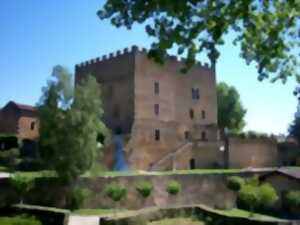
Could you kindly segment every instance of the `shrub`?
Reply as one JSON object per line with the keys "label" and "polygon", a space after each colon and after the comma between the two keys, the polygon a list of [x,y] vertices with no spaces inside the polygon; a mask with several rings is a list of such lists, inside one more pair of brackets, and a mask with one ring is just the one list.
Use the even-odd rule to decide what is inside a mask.
{"label": "shrub", "polygon": [[18,174],[16,174],[10,178],[10,181],[13,186],[15,189],[20,195],[20,202],[23,203],[23,198],[26,193],[31,189],[34,187],[34,178],[28,176],[24,176],[20,174],[16,173]]}
{"label": "shrub", "polygon": [[70,204],[69,206],[72,210],[81,208],[81,207],[83,204],[84,200],[90,196],[91,192],[89,189],[83,188],[77,188],[79,187],[72,189],[71,194]]}
{"label": "shrub", "polygon": [[259,204],[259,196],[258,192],[257,187],[247,184],[242,186],[238,194],[238,205],[242,208],[250,209],[252,213],[254,211],[254,207],[255,209]]}
{"label": "shrub", "polygon": [[227,187],[232,190],[235,191],[239,191],[244,184],[245,184],[245,180],[243,178],[236,176],[232,176],[228,178],[227,181]]}
{"label": "shrub", "polygon": [[264,207],[272,207],[277,200],[278,200],[278,196],[274,188],[269,184],[265,183],[266,184],[262,184],[259,188],[259,197],[260,205]]}
{"label": "shrub", "polygon": [[181,190],[181,184],[176,181],[173,180],[172,182],[171,180],[167,187],[167,192],[172,195],[174,195],[178,194]]}
{"label": "shrub", "polygon": [[19,155],[19,150],[17,149],[9,149],[11,150],[0,151],[0,163],[10,168],[10,169],[14,169],[14,168],[17,163]]}
{"label": "shrub", "polygon": [[259,186],[259,181],[257,176],[253,176],[253,177],[248,178],[245,180],[245,184],[247,184],[253,186]]}
{"label": "shrub", "polygon": [[253,212],[255,208],[262,207],[271,207],[278,199],[277,193],[276,192],[274,188],[269,184],[257,185],[253,185],[251,182],[250,184],[246,184],[242,186],[239,192],[238,196],[238,200],[239,206],[242,206],[242,208],[246,208],[251,210],[251,212]]}
{"label": "shrub", "polygon": [[286,203],[287,203],[289,207],[298,208],[300,207],[300,191],[291,191],[287,193],[286,198]]}
{"label": "shrub", "polygon": [[0,224],[3,225],[42,225],[42,223],[33,217],[29,217],[22,215],[24,216],[7,217],[0,217]]}
{"label": "shrub", "polygon": [[118,185],[120,184],[114,183],[110,183],[105,189],[105,194],[114,201],[117,202],[119,201],[127,195],[127,189],[125,187]]}
{"label": "shrub", "polygon": [[136,189],[139,194],[144,198],[145,198],[149,197],[152,191],[153,187],[151,183],[147,181],[142,181],[144,182],[141,182],[136,185]]}

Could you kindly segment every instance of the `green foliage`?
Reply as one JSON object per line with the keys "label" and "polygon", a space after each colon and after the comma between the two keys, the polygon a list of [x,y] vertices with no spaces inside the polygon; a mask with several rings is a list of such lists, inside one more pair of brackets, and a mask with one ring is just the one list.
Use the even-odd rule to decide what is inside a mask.
{"label": "green foliage", "polygon": [[167,186],[167,189],[166,189],[169,194],[173,195],[177,195],[181,190],[181,184],[178,182],[173,180],[172,182],[171,180]]}
{"label": "green foliage", "polygon": [[228,178],[227,181],[227,187],[232,190],[235,191],[239,191],[244,184],[245,184],[245,180],[243,178],[236,176],[232,176]]}
{"label": "green foliage", "polygon": [[0,151],[0,163],[5,166],[11,169],[12,171],[15,168],[18,162],[18,159],[20,155],[19,149],[13,148],[15,149],[12,149],[4,151]]}
{"label": "green foliage", "polygon": [[246,113],[246,111],[243,106],[240,99],[240,96],[238,92],[233,86],[229,86],[225,83],[222,82],[218,84],[217,89],[218,111],[218,125],[223,133],[225,128],[229,129],[230,132],[236,132],[236,133],[241,131],[245,125],[244,117]]}
{"label": "green foliage", "polygon": [[80,188],[76,187],[77,188],[72,188],[71,193],[70,206],[68,207],[73,210],[81,208],[84,201],[87,198],[91,195],[91,191],[88,189],[84,188]]}
{"label": "green foliage", "polygon": [[290,136],[291,136],[300,143],[300,118],[295,118],[294,122],[290,125],[289,130],[289,132]]}
{"label": "green foliage", "polygon": [[41,156],[44,161],[49,163],[49,166],[56,170],[57,174],[64,179],[69,182],[76,179],[80,175],[89,170],[94,163],[97,151],[97,137],[100,132],[107,137],[109,133],[102,120],[103,112],[99,86],[95,78],[91,76],[76,85],[74,97],[73,99],[71,91],[72,90],[71,75],[67,70],[60,66],[56,66],[53,70],[53,76],[57,79],[48,82],[48,86],[44,89],[44,93],[41,99],[39,107],[40,125],[40,150]]}
{"label": "green foliage", "polygon": [[300,208],[300,191],[291,191],[289,192],[288,192],[285,198],[286,202],[287,203],[289,207],[296,208]]}
{"label": "green foliage", "polygon": [[300,65],[298,59],[300,40],[298,35],[300,20],[300,1],[258,1],[254,0],[242,1],[230,0],[226,1],[210,0],[199,1],[193,0],[180,1],[168,0],[145,1],[145,0],[129,0],[125,1],[106,1],[103,7],[98,13],[99,19],[109,19],[114,26],[119,27],[123,26],[131,29],[132,25],[136,23],[143,24],[148,35],[155,38],[151,48],[149,55],[159,62],[162,62],[167,51],[175,47],[179,55],[186,55],[186,68],[188,69],[195,63],[197,54],[206,53],[213,66],[220,55],[218,47],[224,44],[224,36],[230,31],[233,37],[233,44],[239,46],[241,51],[241,57],[249,64],[253,62],[257,64],[257,69],[259,76],[259,80],[269,78],[271,74],[274,74],[270,81],[275,81],[279,79],[285,81],[290,76],[295,76],[299,79],[299,72],[296,68]]}
{"label": "green foliage", "polygon": [[127,189],[124,187],[116,183],[110,183],[105,189],[105,195],[112,199],[113,201],[118,202],[122,200],[127,194]]}
{"label": "green foliage", "polygon": [[17,216],[13,217],[0,217],[0,224],[3,225],[42,225],[42,223],[33,217],[23,216]]}
{"label": "green foliage", "polygon": [[238,200],[239,204],[249,209],[253,212],[255,208],[261,207],[265,208],[268,207],[272,207],[277,200],[278,200],[278,196],[274,188],[269,184],[265,183],[261,185],[260,185],[255,181],[258,179],[250,179],[242,186],[238,194]]}
{"label": "green foliage", "polygon": [[145,198],[149,197],[153,189],[153,185],[150,183],[152,182],[144,181],[142,182],[141,182],[136,185],[136,189],[139,194],[144,198]]}
{"label": "green foliage", "polygon": [[19,194],[20,196],[20,202],[23,203],[23,199],[25,194],[33,188],[35,184],[35,181],[33,177],[28,176],[24,176],[20,174],[17,173],[10,177],[10,181],[12,185]]}
{"label": "green foliage", "polygon": [[34,178],[29,176],[25,176],[17,173],[9,178],[11,183],[18,193],[23,194],[27,192],[34,187],[35,181],[34,183]]}

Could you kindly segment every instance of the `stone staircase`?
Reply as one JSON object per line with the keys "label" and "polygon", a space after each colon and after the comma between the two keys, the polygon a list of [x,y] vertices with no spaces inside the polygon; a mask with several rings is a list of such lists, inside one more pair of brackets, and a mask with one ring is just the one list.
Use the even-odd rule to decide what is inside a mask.
{"label": "stone staircase", "polygon": [[[155,163],[150,166],[149,170],[152,171],[159,169],[159,167],[170,160],[172,160],[173,163],[175,158],[176,160],[176,156],[182,153],[187,150],[189,150],[189,147],[193,145],[193,142],[189,141],[188,141],[181,144],[173,151],[167,154]],[[175,170],[176,168],[176,166],[174,165],[172,165],[172,169]]]}

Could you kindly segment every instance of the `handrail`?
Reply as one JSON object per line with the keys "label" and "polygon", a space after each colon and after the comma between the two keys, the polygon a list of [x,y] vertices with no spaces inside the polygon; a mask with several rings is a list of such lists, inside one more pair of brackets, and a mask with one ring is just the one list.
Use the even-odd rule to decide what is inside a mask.
{"label": "handrail", "polygon": [[182,144],[177,147],[175,151],[168,153],[154,164],[150,166],[150,170],[152,170],[159,165],[167,160],[171,159],[171,158],[185,150],[185,147],[189,146],[187,145],[192,145],[192,142],[186,142]]}

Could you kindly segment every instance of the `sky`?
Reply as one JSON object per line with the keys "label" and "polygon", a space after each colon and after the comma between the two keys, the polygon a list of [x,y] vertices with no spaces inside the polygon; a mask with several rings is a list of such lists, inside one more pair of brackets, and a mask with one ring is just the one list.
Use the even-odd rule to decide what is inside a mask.
{"label": "sky", "polygon": [[[124,28],[115,28],[107,21],[100,21],[96,14],[103,4],[104,0],[25,0],[3,0],[1,2],[0,29],[0,107],[4,106],[10,100],[26,104],[36,104],[41,95],[41,89],[50,77],[53,66],[58,64],[64,65],[73,73],[75,64],[134,45],[141,47],[149,47],[152,40],[146,35],[142,26],[134,26],[131,31]],[[236,87],[240,94],[242,102],[247,111],[245,118],[247,124],[244,130],[253,130],[259,132],[278,134],[287,132],[288,127],[293,119],[297,106],[297,100],[292,93],[297,84],[291,77],[285,85],[280,82],[272,83],[267,80],[260,82],[256,79],[258,75],[254,65],[247,66],[239,56],[239,48],[229,43],[232,38],[229,34],[226,39],[226,44],[220,48],[221,54],[217,66],[217,82],[223,81]]]}

